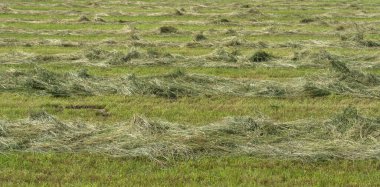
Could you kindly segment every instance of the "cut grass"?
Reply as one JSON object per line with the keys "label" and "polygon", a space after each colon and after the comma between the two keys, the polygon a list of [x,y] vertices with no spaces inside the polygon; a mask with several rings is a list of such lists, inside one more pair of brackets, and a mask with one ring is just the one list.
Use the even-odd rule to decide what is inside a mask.
{"label": "cut grass", "polygon": [[[380,116],[380,102],[377,100],[356,98],[337,96],[332,96],[320,98],[302,98],[284,99],[253,97],[255,98],[225,97],[186,97],[178,99],[175,101],[162,98],[139,96],[98,96],[67,98],[57,98],[46,96],[29,96],[21,94],[9,93],[1,93],[0,97],[5,99],[0,100],[0,118],[13,120],[22,119],[28,117],[31,112],[44,110],[64,120],[81,120],[91,122],[102,121],[106,123],[125,121],[129,120],[134,114],[140,114],[150,118],[158,118],[172,122],[188,123],[200,125],[217,121],[229,116],[266,116],[272,119],[280,121],[291,121],[299,119],[306,119],[311,118],[322,119],[330,117],[337,112],[351,105],[355,105],[364,115],[373,116]],[[86,106],[91,105],[96,105],[106,106],[106,108],[111,115],[106,117],[96,115],[96,110],[86,109],[72,109],[63,107],[74,104]]]}
{"label": "cut grass", "polygon": [[379,174],[379,161],[372,160],[352,161],[345,160],[339,161],[331,161],[319,163],[307,163],[299,161],[272,159],[260,159],[249,157],[210,157],[185,161],[169,162],[167,166],[159,165],[143,159],[134,159],[112,158],[98,155],[80,154],[61,154],[47,153],[43,154],[25,153],[14,153],[0,156],[0,181],[3,185],[52,186],[60,185],[69,186],[95,185],[104,186],[201,186],[219,186],[223,185],[236,186],[301,186],[305,185],[312,186],[380,186]]}
{"label": "cut grass", "polygon": [[[353,146],[373,143],[378,136],[376,124],[380,115],[379,78],[368,73],[379,74],[379,6],[372,0],[363,0],[359,2],[335,0],[286,2],[282,1],[261,1],[253,3],[247,0],[235,1],[230,0],[210,1],[193,0],[189,1],[113,1],[95,2],[88,0],[61,2],[53,0],[12,0],[0,4],[0,78],[0,148],[8,139],[5,124],[23,124],[15,127],[12,136],[17,134],[17,129],[29,128],[27,117],[38,119],[47,112],[55,116],[65,124],[103,124],[110,128],[117,127],[135,116],[145,116],[150,120],[162,120],[183,124],[182,128],[193,129],[209,128],[208,124],[220,125],[227,116],[250,116],[254,119],[268,119],[270,124],[279,122],[275,129],[269,128],[267,133],[288,132],[278,142],[300,138],[305,142],[297,144],[301,149],[334,151],[345,158],[354,158],[358,155],[370,155],[364,150],[353,153],[346,152]],[[143,159],[114,158],[83,153],[72,154],[64,153],[28,153],[0,152],[0,185],[25,186],[91,185],[100,186],[330,186],[380,186],[379,160],[335,160],[318,162],[272,159],[260,159],[254,154],[250,156],[204,157],[153,163]],[[142,123],[140,127],[150,132],[142,137],[158,140],[184,136],[191,137],[191,147],[212,141],[210,145],[198,149],[225,148],[232,150],[244,138],[254,141],[264,140],[242,133],[241,126],[204,132],[209,139],[193,138],[194,134],[159,135],[171,128],[163,124]],[[84,50],[96,47],[109,51],[118,51],[126,55],[134,47],[143,54],[136,59],[127,58],[121,65],[116,57],[115,65],[89,60],[85,58],[69,58],[73,55],[83,55]],[[129,96],[118,95],[112,92],[100,92],[101,88],[128,81],[134,76],[141,91]],[[343,114],[332,119],[334,124],[324,123],[323,127],[306,125],[311,134],[292,137],[287,135],[304,130],[305,120],[316,122],[334,116],[349,106],[355,106],[365,118],[358,116],[356,110],[346,110]],[[192,92],[203,93],[214,89],[227,90],[245,81],[252,83],[233,93],[261,93],[255,96],[228,96],[222,91],[200,96]],[[337,134],[336,140],[326,145],[324,139],[313,144],[304,144],[324,129],[334,127],[331,132]],[[347,67],[328,76],[329,58],[321,57],[320,49],[326,51]],[[41,132],[53,140],[44,145],[51,145],[60,141],[62,137],[74,135],[80,131],[56,131]],[[277,57],[262,63],[249,63],[249,57],[260,49]],[[363,28],[367,33],[359,40],[342,41],[340,36],[351,36],[358,32],[356,28]],[[215,50],[224,48],[226,53],[219,53],[219,57],[232,54],[234,58],[218,60],[208,60]],[[176,27],[179,32],[168,34],[159,34],[159,28],[166,25]],[[302,97],[268,98],[273,97],[282,97],[295,88],[302,93]],[[27,139],[40,131],[23,131],[26,142],[20,141],[18,145],[30,144]],[[47,75],[29,73],[37,66],[47,69]],[[11,87],[23,83],[23,78],[36,81],[29,87]],[[180,154],[164,144],[162,155]],[[194,43],[194,37],[198,32],[207,36],[207,40]],[[292,61],[292,55],[305,49],[312,55],[302,54]],[[47,122],[31,126],[43,130],[50,127]],[[211,75],[214,82],[205,83],[206,78],[194,74]],[[82,14],[90,20],[84,23],[77,21]],[[106,22],[94,22],[95,17],[102,17]],[[225,84],[219,78],[226,78],[232,81]],[[180,16],[173,15],[176,9],[181,10]],[[131,36],[138,36],[139,40],[131,40]],[[334,147],[338,141],[344,146]],[[129,135],[124,130],[120,136]],[[87,93],[99,96],[83,96]],[[8,82],[7,76],[15,78]],[[344,93],[352,96],[337,96]],[[289,154],[298,154],[292,149]],[[343,25],[344,30],[335,29]],[[105,149],[112,147],[106,143]],[[101,135],[110,135],[102,131]],[[284,143],[285,147],[292,144]]]}
{"label": "cut grass", "polygon": [[[188,67],[162,66],[130,66],[104,67],[81,65],[75,66],[63,63],[48,63],[44,64],[38,65],[50,71],[61,74],[68,72],[76,72],[82,69],[87,69],[89,74],[101,77],[117,77],[130,74],[134,74],[138,76],[150,76],[167,74],[177,69],[182,69],[191,74],[192,73],[221,77],[232,78],[255,79],[261,79],[265,80],[272,79],[278,79],[278,80],[290,78],[302,77],[320,73],[326,70],[323,69],[311,68],[269,68],[263,67],[251,68],[207,67]],[[32,71],[37,66],[34,64],[4,64],[0,66],[0,73],[5,73],[11,69],[15,69],[21,71]]]}
{"label": "cut grass", "polygon": [[121,29],[125,26],[121,25],[101,24],[90,23],[82,24],[84,23],[76,24],[75,23],[69,24],[61,24],[53,23],[55,24],[49,23],[50,24],[42,23],[37,23],[39,24],[33,23],[24,23],[14,22],[12,23],[5,23],[4,22],[3,27],[8,28],[22,29],[29,30],[93,30],[91,31],[98,30],[114,30]]}
{"label": "cut grass", "polygon": [[[29,118],[18,122],[2,122],[0,131],[3,137],[0,146],[0,150],[4,151],[39,152],[51,151],[56,152],[66,151],[81,153],[85,152],[132,158],[143,157],[162,164],[167,161],[205,156],[253,155],[259,158],[265,158],[269,157],[293,159],[309,161],[324,161],[334,159],[348,159],[352,160],[373,159],[379,159],[378,141],[380,137],[380,122],[376,119],[362,116],[356,108],[348,107],[331,118],[322,120],[300,120],[295,122],[275,123],[272,119],[245,117],[230,117],[218,122],[200,126],[166,122],[158,119],[152,120],[136,115],[130,121],[112,125],[63,122],[45,112],[32,113]],[[88,105],[86,108],[96,109],[101,107]]]}

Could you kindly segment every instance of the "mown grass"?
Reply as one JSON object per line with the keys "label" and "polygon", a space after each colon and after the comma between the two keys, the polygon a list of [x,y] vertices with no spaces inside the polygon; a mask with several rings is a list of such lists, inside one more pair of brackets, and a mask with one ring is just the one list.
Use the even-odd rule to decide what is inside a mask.
{"label": "mown grass", "polygon": [[40,21],[44,20],[61,19],[74,19],[78,18],[76,16],[60,15],[35,14],[22,14],[6,13],[2,13],[4,14],[0,14],[0,19],[5,19],[3,20],[12,19],[19,19],[22,21],[27,21],[40,20]]}
{"label": "mown grass", "polygon": [[[23,94],[9,93],[2,93],[0,98],[7,98],[0,101],[0,118],[14,120],[26,118],[33,112],[41,111],[45,111],[64,120],[80,120],[84,121],[110,123],[130,120],[135,114],[175,122],[203,125],[220,120],[226,117],[233,116],[264,116],[270,119],[281,121],[291,121],[299,119],[325,119],[334,115],[349,106],[355,106],[364,114],[370,116],[380,116],[380,100],[366,99],[337,96],[332,96],[321,98],[299,98],[285,99],[253,97],[249,98],[245,97],[186,97],[175,100],[171,100],[163,98],[140,96],[95,96],[89,97],[57,98],[46,96],[28,96]],[[106,117],[97,115],[97,111],[90,109],[78,109],[66,108],[73,105],[76,106],[103,106],[111,115]]]}
{"label": "mown grass", "polygon": [[3,27],[8,28],[22,29],[29,30],[93,30],[91,31],[98,30],[110,30],[121,29],[125,26],[124,25],[120,25],[100,24],[92,24],[90,23],[86,24],[80,23],[82,24],[67,24],[69,23],[64,24],[48,23],[50,24],[40,23],[28,23],[14,22],[12,23],[3,23]]}
{"label": "mown grass", "polygon": [[380,186],[380,181],[378,180],[380,163],[374,160],[360,161],[329,161],[321,163],[306,163],[298,161],[271,159],[263,159],[248,157],[211,157],[173,162],[162,165],[143,159],[134,159],[112,158],[98,155],[50,153],[41,154],[25,153],[14,153],[0,156],[0,183],[4,185],[19,186],[23,185],[34,186],[55,186],[68,185],[80,186],[84,185],[99,186],[202,186],[302,186]]}
{"label": "mown grass", "polygon": [[[181,55],[176,64],[143,66],[127,64],[119,66],[111,65],[104,67],[92,62],[86,63],[77,62],[73,63],[69,60],[35,61],[28,63],[3,60],[0,65],[0,75],[20,71],[28,72],[38,66],[59,74],[87,69],[91,76],[116,78],[134,74],[138,76],[164,75],[180,70],[188,74],[203,74],[223,78],[285,81],[294,78],[302,80],[330,71],[324,66],[316,68],[308,67],[289,68],[297,63],[291,60],[293,54],[305,49],[315,52],[326,50],[356,69],[380,75],[379,60],[379,47],[366,47],[352,41],[342,41],[340,35],[363,33],[366,40],[379,41],[379,4],[372,0],[351,1],[333,0],[285,2],[277,1],[220,0],[216,1],[193,0],[184,2],[172,0],[163,2],[148,0],[122,2],[114,1],[95,2],[88,0],[61,2],[50,0],[13,0],[1,3],[0,8],[0,55],[22,52],[38,55],[84,54],[86,50],[99,46],[103,49],[127,52],[139,42],[138,51],[156,50],[164,54]],[[0,186],[54,186],[65,185],[82,186],[86,185],[103,186],[312,186],[380,186],[380,164],[378,160],[333,160],[325,162],[307,162],[258,158],[255,154],[248,157],[237,156],[196,158],[189,160],[170,160],[163,165],[143,159],[130,159],[80,153],[4,153],[0,151]],[[59,98],[10,90],[0,92],[0,121],[18,121],[42,110],[65,121],[82,121],[94,124],[111,124],[128,121],[136,114],[150,118],[200,126],[219,121],[228,116],[240,116],[263,117],[276,121],[286,122],[306,119],[325,120],[349,106],[354,106],[365,116],[376,118],[380,115],[380,99],[331,95],[322,97],[281,98],[224,96],[218,95],[182,97],[175,99],[138,95],[124,96],[110,94],[106,95]],[[196,58],[211,54],[220,47],[230,51],[237,50],[241,57],[249,57],[261,48],[274,56],[274,60],[267,63],[261,63],[258,67],[240,66],[239,62],[228,67],[203,67],[195,63]],[[161,26],[172,26],[178,29],[178,33],[166,34],[158,33]],[[202,32],[208,39],[193,46],[195,35]],[[102,106],[108,115],[99,115],[99,111],[80,106]],[[245,45],[225,45],[231,38],[242,40]],[[78,22],[81,15],[89,17],[89,22]],[[147,59],[138,60],[156,63],[162,59]],[[175,10],[184,8],[183,15],[175,15]],[[101,23],[93,20],[98,15],[106,21]],[[132,42],[132,33],[141,39]],[[218,23],[222,19],[229,19],[229,23]],[[312,19],[310,23],[302,23],[302,19]],[[66,42],[81,45],[62,45]],[[270,63],[287,66],[281,68]],[[0,145],[3,132],[0,128]],[[47,40],[61,40],[55,43]],[[340,25],[344,30],[336,30]]]}
{"label": "mown grass", "polygon": [[158,75],[163,75],[179,70],[183,71],[190,74],[202,74],[212,76],[231,78],[258,79],[276,79],[280,80],[283,79],[310,76],[325,71],[324,69],[312,68],[273,68],[259,67],[245,68],[223,67],[186,67],[164,66],[129,66],[107,67],[102,67],[83,65],[78,65],[74,66],[70,64],[60,63],[46,63],[44,64],[40,64],[36,66],[36,64],[5,64],[0,67],[0,73],[4,73],[12,69],[16,69],[22,71],[30,71],[37,67],[42,67],[50,71],[61,74],[69,72],[76,72],[82,69],[87,69],[90,75],[102,77],[116,77],[125,76],[129,74],[134,74],[139,76]]}

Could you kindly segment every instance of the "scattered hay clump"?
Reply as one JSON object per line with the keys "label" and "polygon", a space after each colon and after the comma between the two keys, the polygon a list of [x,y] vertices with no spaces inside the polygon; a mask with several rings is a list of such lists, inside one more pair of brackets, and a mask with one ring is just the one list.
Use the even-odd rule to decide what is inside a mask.
{"label": "scattered hay clump", "polygon": [[176,8],[174,15],[181,16],[185,15],[184,14],[184,10],[183,12],[184,9],[181,10],[177,9]]}
{"label": "scattered hay clump", "polygon": [[[365,33],[362,31],[358,31],[358,32],[354,34],[348,33],[350,34],[344,34],[340,35],[341,40],[344,41],[350,41],[354,42],[358,45],[371,48],[372,47],[380,47],[380,42],[372,40],[366,40],[365,37]],[[360,30],[359,28],[358,30]]]}
{"label": "scattered hay clump", "polygon": [[87,17],[83,15],[77,20],[80,22],[90,22],[91,20]]}
{"label": "scattered hay clump", "polygon": [[159,30],[161,34],[166,34],[175,33],[179,30],[178,29],[172,26],[163,26],[159,28]]}
{"label": "scattered hay clump", "polygon": [[106,20],[102,18],[97,16],[98,17],[95,17],[94,21],[99,22],[104,22],[102,23],[106,22]]}
{"label": "scattered hay clump", "polygon": [[312,66],[329,66],[330,64],[331,59],[338,59],[339,57],[329,53],[329,52],[325,50],[313,51],[308,49],[304,49],[306,50],[295,51],[291,59],[293,61],[298,62],[305,65]]}
{"label": "scattered hay clump", "polygon": [[323,97],[331,95],[331,92],[326,89],[319,88],[316,86],[312,85],[309,83],[304,86],[304,92],[305,92],[307,96],[316,97]]}
{"label": "scattered hay clump", "polygon": [[248,59],[252,62],[266,62],[273,58],[274,57],[270,54],[264,51],[258,51],[256,52]]}
{"label": "scattered hay clump", "polygon": [[331,65],[333,69],[337,72],[340,78],[338,80],[343,81],[353,86],[353,87],[361,85],[366,86],[378,86],[380,83],[380,78],[377,76],[372,74],[366,73],[356,70],[352,70],[345,65],[346,64],[338,60],[331,60]]}
{"label": "scattered hay clump", "polygon": [[309,23],[315,22],[316,20],[312,18],[305,18],[301,20],[300,23],[306,24]]}
{"label": "scattered hay clump", "polygon": [[216,20],[212,23],[217,24],[227,24],[232,22],[228,19],[224,18],[223,18],[222,19]]}
{"label": "scattered hay clump", "polygon": [[232,62],[237,62],[238,60],[237,56],[232,51],[231,53],[221,48],[214,50],[214,52],[207,57],[211,60],[217,61]]}
{"label": "scattered hay clump", "polygon": [[196,34],[194,38],[194,40],[199,42],[200,41],[207,40],[207,37],[205,36],[201,33],[197,34]]}

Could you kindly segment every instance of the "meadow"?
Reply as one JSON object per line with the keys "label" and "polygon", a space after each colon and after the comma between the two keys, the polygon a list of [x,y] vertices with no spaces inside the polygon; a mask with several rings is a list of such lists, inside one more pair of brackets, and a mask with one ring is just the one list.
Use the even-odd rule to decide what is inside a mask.
{"label": "meadow", "polygon": [[380,3],[372,0],[274,1],[223,0],[211,1],[192,0],[188,1],[116,0],[105,1],[73,0],[64,1],[56,0],[0,0],[0,186],[80,186],[84,185],[105,186],[338,186],[380,186],[380,83]]}

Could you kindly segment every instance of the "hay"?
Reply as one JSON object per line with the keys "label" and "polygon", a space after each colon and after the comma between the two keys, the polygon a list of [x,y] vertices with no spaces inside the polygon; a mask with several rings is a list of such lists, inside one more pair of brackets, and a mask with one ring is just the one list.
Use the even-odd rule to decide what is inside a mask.
{"label": "hay", "polygon": [[207,37],[200,33],[196,35],[195,34],[194,40],[196,41],[200,41],[207,40]]}
{"label": "hay", "polygon": [[80,22],[87,22],[91,21],[89,18],[83,15],[84,16],[82,16],[77,20]]}
{"label": "hay", "polygon": [[215,61],[234,62],[236,62],[238,61],[237,56],[232,53],[229,52],[222,48],[220,48],[215,50],[212,53],[206,57],[207,59]]}
{"label": "hay", "polygon": [[[141,95],[154,96],[172,99],[184,97],[207,95],[252,96],[275,97],[295,97],[299,96],[318,97],[322,97],[332,94],[379,98],[380,96],[380,79],[378,76],[356,70],[352,70],[343,63],[338,60],[331,59],[330,66],[332,70],[321,75],[314,75],[304,78],[294,78],[283,81],[272,80],[268,80],[224,78],[195,74],[189,74],[179,70],[164,75],[154,76],[139,76],[129,75],[118,77],[98,77],[91,75],[87,70],[82,70],[75,72],[60,74],[52,72],[42,68],[37,68],[31,71],[24,72],[10,71],[0,75],[0,84],[2,90],[11,91],[19,91],[41,95],[49,95],[57,97],[62,97],[117,94],[122,95]],[[228,52],[223,50],[206,57],[220,64],[223,62],[229,63],[238,61],[239,51]],[[139,56],[134,54],[134,50],[132,50],[126,55],[122,53],[111,59],[103,60],[108,63],[117,64],[122,65]],[[157,56],[167,57],[166,55],[156,51],[150,53],[153,59]]]}
{"label": "hay", "polygon": [[299,63],[304,66],[311,66],[322,67],[326,67],[330,65],[330,59],[334,58],[335,59],[339,57],[333,55],[326,51],[325,50],[313,51],[309,49],[302,49],[304,50],[295,51],[291,59],[293,61]]}
{"label": "hay", "polygon": [[316,20],[312,18],[305,18],[301,20],[300,23],[306,24],[309,23],[315,22]]}
{"label": "hay", "polygon": [[304,90],[306,93],[311,91],[322,92],[329,92],[333,94],[357,96],[361,97],[376,98],[380,98],[380,78],[377,76],[369,73],[365,73],[361,71],[357,70],[353,70],[348,67],[338,58],[333,57],[329,56],[328,60],[330,64],[330,68],[332,71],[323,75],[314,76],[307,78],[310,85],[315,88],[307,90],[307,89]]}
{"label": "hay", "polygon": [[136,49],[132,48],[127,54],[121,53],[123,52],[118,52],[114,53],[108,61],[107,63],[113,65],[121,65],[131,61],[132,59],[136,59],[140,57],[141,57],[141,53]]}
{"label": "hay", "polygon": [[237,31],[236,31],[232,29],[228,29],[225,33],[227,35],[237,35],[238,34]]}
{"label": "hay", "polygon": [[0,4],[0,12],[3,13],[10,13],[15,11],[15,10],[5,5]]}
{"label": "hay", "polygon": [[355,25],[357,28],[356,27],[357,31],[356,33],[351,33],[341,34],[340,37],[342,41],[347,41],[357,43],[355,44],[364,47],[380,47],[380,42],[372,40],[367,40],[365,39],[365,35],[364,31],[361,30],[358,25]]}
{"label": "hay", "polygon": [[135,48],[131,48],[129,52],[126,54],[123,52],[114,50],[112,51],[108,51],[103,49],[97,48],[86,50],[84,56],[93,63],[103,63],[113,65],[119,65],[124,64],[131,61],[133,59],[141,58],[142,54],[139,50]]}
{"label": "hay", "polygon": [[301,159],[305,160],[352,159],[380,159],[380,121],[359,115],[355,108],[347,108],[341,113],[325,121],[315,121],[301,120],[296,122],[276,123],[268,119],[245,117],[231,117],[221,121],[202,126],[190,126],[160,121],[155,121],[139,116],[134,116],[131,121],[112,125],[102,124],[91,124],[62,122],[44,112],[33,113],[29,119],[16,122],[0,121],[0,151],[4,153],[10,151],[43,152],[87,152],[125,157],[146,157],[156,161],[161,161],[211,155],[251,155],[267,157]]}
{"label": "hay", "polygon": [[270,54],[264,51],[258,51],[256,52],[248,59],[252,62],[264,62],[268,61],[272,58],[274,57]]}
{"label": "hay", "polygon": [[223,18],[215,22],[217,23],[221,23],[221,24],[225,23],[229,23],[231,21],[225,18]]}
{"label": "hay", "polygon": [[92,48],[90,49],[84,52],[86,53],[84,54],[87,59],[92,60],[102,60],[106,59],[110,56],[110,52],[99,48]]}
{"label": "hay", "polygon": [[247,43],[248,42],[237,37],[232,37],[230,38],[225,39],[225,41],[223,41],[223,45],[228,47],[232,47],[241,46]]}
{"label": "hay", "polygon": [[345,82],[351,84],[358,84],[366,86],[376,86],[380,85],[380,78],[377,76],[372,74],[366,73],[356,70],[350,70],[343,62],[336,60],[332,59],[334,60],[331,60],[331,63],[333,70],[337,72],[339,77],[340,81]]}
{"label": "hay", "polygon": [[97,16],[96,16],[94,20],[94,21],[99,22],[103,22],[103,23],[107,21],[102,18]]}
{"label": "hay", "polygon": [[159,30],[161,34],[166,34],[175,33],[179,30],[178,29],[172,26],[162,26],[164,27],[160,27]]}
{"label": "hay", "polygon": [[183,10],[176,9],[174,13],[174,15],[179,16],[183,16],[184,14],[184,10],[183,12],[184,8]]}
{"label": "hay", "polygon": [[304,93],[305,91],[306,95],[313,97],[322,97],[327,96],[331,94],[329,90],[319,88],[309,83],[307,83],[306,85],[305,83],[304,89]]}

